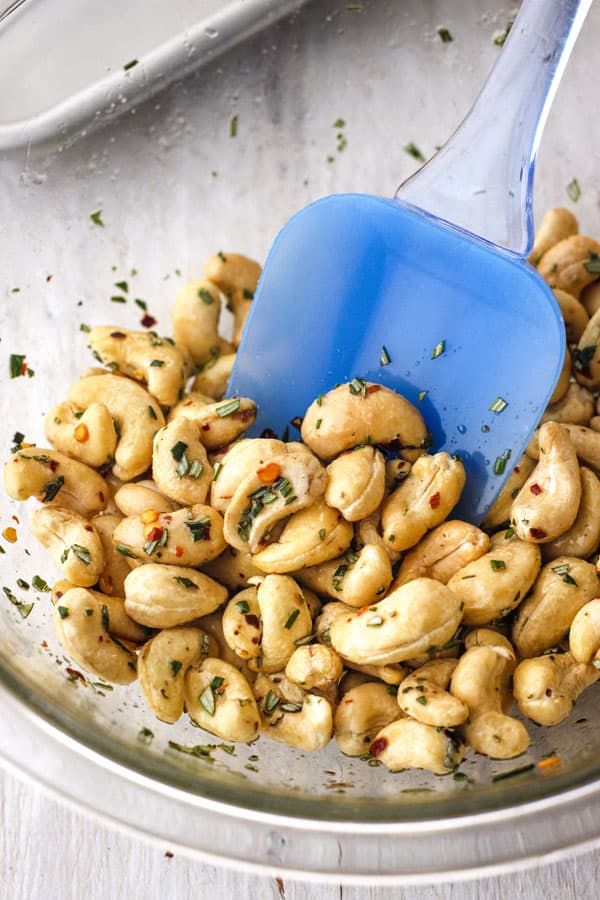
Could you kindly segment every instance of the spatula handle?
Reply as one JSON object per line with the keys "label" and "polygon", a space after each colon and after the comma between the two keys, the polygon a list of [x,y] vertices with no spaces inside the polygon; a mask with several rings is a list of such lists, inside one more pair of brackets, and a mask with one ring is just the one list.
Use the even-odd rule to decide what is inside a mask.
{"label": "spatula handle", "polygon": [[532,194],[535,159],[545,121],[570,53],[592,0],[524,0],[497,62],[468,115],[455,133],[433,158],[399,188],[397,198],[521,256],[528,254],[533,241]]}

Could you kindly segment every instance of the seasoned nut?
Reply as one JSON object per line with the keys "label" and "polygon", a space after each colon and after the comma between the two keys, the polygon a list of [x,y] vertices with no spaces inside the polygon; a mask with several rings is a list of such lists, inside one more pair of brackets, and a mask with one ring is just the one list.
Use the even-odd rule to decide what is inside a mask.
{"label": "seasoned nut", "polygon": [[48,439],[59,451],[91,467],[100,467],[112,460],[116,448],[117,438],[112,417],[106,407],[100,403],[93,403],[84,410],[78,410],[74,403],[64,402],[52,408],[46,416],[45,425],[45,432]]}
{"label": "seasoned nut", "polygon": [[544,215],[535,236],[534,244],[529,257],[529,262],[537,266],[545,253],[551,248],[568,237],[578,234],[579,229],[576,217],[570,211],[563,208],[554,208],[547,211]]}
{"label": "seasoned nut", "polygon": [[117,551],[112,539],[115,528],[121,520],[120,516],[103,514],[94,517],[90,520],[100,539],[104,557],[104,565],[98,582],[101,590],[108,595],[124,596],[124,581],[130,570],[127,559]]}
{"label": "seasoned nut", "polygon": [[210,501],[212,506],[220,512],[224,512],[229,504],[240,482],[251,474],[262,468],[269,459],[287,452],[285,443],[276,439],[264,438],[242,439],[233,444],[219,461],[220,465],[215,470],[215,476],[212,484]]}
{"label": "seasoned nut", "polygon": [[191,622],[218,609],[227,600],[227,589],[212,579],[196,570],[182,566],[166,566],[150,563],[131,570],[125,581],[125,606],[128,613],[133,619],[143,625],[153,628],[169,628]]}
{"label": "seasoned nut", "polygon": [[322,749],[329,743],[333,732],[333,712],[329,701],[323,697],[302,691],[284,676],[275,676],[259,675],[254,686],[254,690],[261,714],[262,730],[268,737],[309,752]]}
{"label": "seasoned nut", "polygon": [[214,402],[204,402],[204,397],[192,393],[185,396],[172,410],[169,417],[170,421],[183,418],[191,420],[198,428],[200,440],[208,450],[215,450],[233,442],[254,423],[256,416],[256,404],[248,398],[231,398]]}
{"label": "seasoned nut", "polygon": [[485,533],[475,526],[459,520],[453,520],[442,523],[434,529],[406,554],[398,571],[394,584],[395,588],[416,577],[424,577],[433,578],[446,584],[454,574],[470,562],[482,556],[488,550],[489,538]]}
{"label": "seasoned nut", "polygon": [[387,388],[357,379],[348,384],[344,384],[321,396],[310,405],[304,416],[301,432],[304,441],[321,459],[330,459],[359,444],[368,443],[388,445],[393,443],[410,462],[422,452],[427,436],[426,428],[420,412],[402,396]]}
{"label": "seasoned nut", "polygon": [[208,494],[213,476],[213,470],[209,462],[205,448],[200,439],[198,427],[188,419],[181,417],[171,421],[164,427],[158,430],[154,438],[152,471],[154,480],[162,493],[171,499],[186,506],[204,503]]}
{"label": "seasoned nut", "polygon": [[581,302],[572,295],[564,291],[557,288],[554,293],[562,315],[565,325],[567,340],[570,344],[575,343],[580,339],[586,327],[590,317]]}
{"label": "seasoned nut", "polygon": [[262,637],[262,629],[261,612],[257,597],[257,588],[253,585],[241,591],[231,598],[223,612],[222,621],[223,637],[227,644],[236,655],[245,660],[255,659],[261,655],[260,645]]}
{"label": "seasoned nut", "polygon": [[376,511],[383,499],[385,487],[385,461],[382,453],[371,446],[365,446],[340,456],[327,466],[328,481],[325,493],[325,500],[327,504],[339,510],[347,521],[353,522],[362,519]]}
{"label": "seasoned nut", "polygon": [[200,663],[192,666],[185,675],[185,703],[190,716],[200,727],[226,740],[245,742],[252,741],[258,735],[260,724],[259,713],[251,686],[238,669],[221,659],[208,657]]}
{"label": "seasoned nut", "polygon": [[343,663],[338,654],[330,647],[320,644],[312,644],[297,647],[289,658],[285,668],[285,674],[288,679],[306,690],[319,690],[325,692],[336,686],[343,674]]}
{"label": "seasoned nut", "polygon": [[367,752],[376,734],[392,722],[401,718],[403,714],[396,701],[395,690],[391,694],[388,686],[373,681],[360,684],[345,691],[334,715],[334,737],[342,753],[349,756],[361,756]]}
{"label": "seasoned nut", "polygon": [[203,564],[202,569],[208,575],[227,587],[231,591],[237,591],[245,587],[252,576],[264,574],[252,563],[252,557],[249,553],[227,546],[223,552],[215,559]]}
{"label": "seasoned nut", "polygon": [[593,666],[577,662],[569,653],[547,655],[523,660],[515,670],[513,678],[513,692],[521,712],[539,724],[549,726],[557,724],[568,716],[576,699],[584,689],[600,678],[600,671]]}
{"label": "seasoned nut", "polygon": [[158,489],[155,483],[149,479],[137,482],[124,484],[118,488],[114,496],[114,500],[121,513],[126,517],[140,515],[147,510],[155,510],[160,513],[169,513],[178,508],[178,504],[163,495]]}
{"label": "seasoned nut", "polygon": [[400,718],[382,729],[375,737],[370,746],[370,753],[386,766],[390,771],[394,772],[409,768],[425,769],[439,775],[449,774],[459,765],[465,755],[460,739],[447,735],[444,731],[409,718]]}
{"label": "seasoned nut", "polygon": [[111,636],[108,630],[109,617],[105,607],[93,593],[81,587],[74,587],[64,593],[61,597],[52,614],[52,624],[57,640],[74,661],[86,671],[115,684],[129,684],[136,679],[136,656],[116,639]]}
{"label": "seasoned nut", "polygon": [[49,552],[54,562],[69,582],[80,587],[90,587],[98,581],[104,566],[104,556],[100,537],[91,523],[82,516],[72,510],[55,507],[45,507],[36,510],[32,515],[30,521],[30,530]]}
{"label": "seasoned nut", "polygon": [[413,465],[408,477],[384,503],[382,515],[383,538],[386,544],[393,549],[402,551],[414,546],[426,532],[444,520],[458,501],[465,483],[465,472],[462,463],[444,451],[431,456],[422,456]]}
{"label": "seasoned nut", "polygon": [[575,382],[571,382],[564,396],[558,402],[548,405],[541,419],[540,424],[550,421],[588,426],[594,413],[594,403],[593,396],[590,391]]}
{"label": "seasoned nut", "polygon": [[489,530],[494,530],[508,524],[510,520],[510,510],[514,500],[525,482],[534,469],[534,462],[530,457],[524,454],[519,460],[508,479],[482,523],[482,527]]}
{"label": "seasoned nut", "polygon": [[452,659],[441,659],[431,661],[416,669],[400,683],[397,696],[398,704],[405,714],[425,724],[445,728],[453,727],[463,724],[468,717],[469,711],[465,703],[450,693],[448,687],[458,661]]}
{"label": "seasoned nut", "polygon": [[297,577],[301,584],[311,588],[321,595],[337,599],[350,606],[359,608],[375,602],[387,592],[392,580],[392,570],[389,558],[383,547],[374,545],[365,545],[356,553],[349,551],[343,556],[315,566],[306,567],[299,571]]}
{"label": "seasoned nut", "polygon": [[223,353],[214,357],[211,361],[205,364],[197,374],[192,384],[192,388],[194,392],[200,392],[209,396],[215,400],[218,400],[224,397],[236,357],[236,353]]}
{"label": "seasoned nut", "polygon": [[219,344],[218,325],[221,308],[221,300],[220,293],[210,281],[202,279],[195,279],[184,286],[176,296],[171,312],[173,335],[178,346],[185,347],[195,364],[201,364],[211,359],[211,351]]}
{"label": "seasoned nut", "polygon": [[542,555],[545,562],[561,556],[574,556],[586,558],[595,553],[600,543],[600,517],[598,513],[600,506],[600,481],[591,470],[584,467],[580,467],[582,494],[577,516],[571,528],[553,541],[542,545]]}
{"label": "seasoned nut", "polygon": [[600,244],[591,238],[581,235],[572,235],[557,243],[546,252],[538,265],[538,271],[553,289],[561,289],[578,298],[584,287],[597,279],[597,273],[588,269],[587,264],[596,256],[600,254]]}
{"label": "seasoned nut", "polygon": [[145,562],[154,562],[171,565],[198,566],[218,556],[225,547],[222,520],[219,514],[210,507],[199,503],[191,507],[179,509],[172,513],[160,513],[155,519],[153,513],[151,522],[146,523],[143,515],[124,518],[116,527],[113,537],[117,550],[125,556]]}
{"label": "seasoned nut", "polygon": [[511,523],[517,534],[524,541],[543,543],[554,540],[570,528],[576,517],[581,497],[581,482],[576,452],[567,430],[559,423],[547,422],[539,430],[540,457],[537,466],[522,487],[511,508]]}
{"label": "seasoned nut", "polygon": [[33,447],[14,453],[4,466],[4,485],[6,492],[12,499],[23,501],[33,496],[48,507],[65,507],[86,517],[105,508],[111,492],[105,480],[91,468],[54,450]]}
{"label": "seasoned nut", "polygon": [[588,664],[597,659],[600,646],[600,597],[594,597],[581,608],[572,620],[569,635],[569,647],[571,655],[576,662]]}
{"label": "seasoned nut", "polygon": [[294,579],[285,575],[273,574],[256,578],[257,588],[257,602],[260,612],[262,631],[260,638],[260,651],[261,661],[257,668],[266,673],[273,673],[283,670],[296,647],[296,641],[306,638],[311,632],[312,624],[311,615],[300,588]]}

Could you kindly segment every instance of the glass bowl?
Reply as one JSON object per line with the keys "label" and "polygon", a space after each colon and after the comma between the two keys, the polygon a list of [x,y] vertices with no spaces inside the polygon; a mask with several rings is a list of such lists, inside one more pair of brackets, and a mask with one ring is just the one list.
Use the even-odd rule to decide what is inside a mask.
{"label": "glass bowl", "polygon": [[[163,91],[146,100],[132,88],[120,117],[111,109],[82,124],[79,117],[48,128],[39,142],[6,144],[1,157],[2,303],[0,307],[1,444],[8,459],[15,431],[43,447],[43,414],[91,362],[83,327],[106,323],[136,328],[143,313],[135,299],[143,300],[161,332],[169,331],[169,308],[180,285],[200,275],[204,259],[223,248],[263,260],[279,228],[305,203],[332,192],[357,191],[392,196],[398,184],[416,168],[415,147],[427,158],[460,123],[496,57],[514,9],[488,0],[430,2],[375,0],[352,3],[318,0],[273,24],[171,85],[174,63],[152,87]],[[324,753],[307,754],[261,738],[255,744],[230,746],[182,720],[172,727],[155,720],[137,686],[109,688],[79,674],[52,636],[49,595],[32,585],[57,579],[46,554],[28,534],[27,521],[34,503],[18,504],[1,495],[0,694],[3,720],[0,749],[5,759],[52,790],[111,821],[186,850],[248,868],[335,879],[416,881],[498,870],[590,845],[598,836],[600,719],[595,688],[586,690],[569,719],[550,730],[530,725],[531,747],[520,759],[500,764],[472,754],[461,767],[462,780],[414,771],[392,774],[366,760],[343,757],[332,742]],[[581,232],[597,236],[598,200],[595,173],[600,124],[593,114],[589,71],[600,34],[600,9],[593,7],[576,47],[548,121],[539,158],[535,193],[537,211],[566,204],[579,216]],[[24,355],[31,377],[8,378],[10,354]],[[535,764],[548,754],[561,756],[562,766],[547,773]],[[110,300],[124,290],[114,286],[125,280],[128,286],[124,304]],[[566,191],[575,178],[581,191],[576,204]],[[6,528],[15,528],[17,542],[6,540]]]}

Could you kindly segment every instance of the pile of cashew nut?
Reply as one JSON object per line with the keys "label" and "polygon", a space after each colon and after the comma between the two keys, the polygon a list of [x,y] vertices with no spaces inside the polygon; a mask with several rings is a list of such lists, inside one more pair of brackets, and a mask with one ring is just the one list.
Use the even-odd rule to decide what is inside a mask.
{"label": "pile of cashew nut", "polygon": [[[173,724],[186,712],[195,724],[227,741],[251,742],[261,734],[306,751],[323,749],[333,737],[344,755],[373,757],[393,771],[414,767],[443,775],[454,771],[469,749],[497,760],[522,755],[531,740],[522,718],[550,727],[566,718],[580,692],[600,678],[600,601],[596,563],[600,535],[600,381],[600,244],[579,234],[574,216],[559,208],[546,214],[530,258],[555,292],[564,317],[569,347],[562,376],[536,434],[480,528],[450,517],[466,481],[462,462],[444,452],[429,453],[427,427],[418,409],[391,389],[357,378],[318,396],[305,413],[299,441],[243,437],[257,413],[251,398],[223,398],[245,320],[261,270],[257,263],[237,254],[219,254],[207,261],[204,279],[192,281],[177,296],[172,313],[173,339],[113,326],[91,328],[89,344],[101,367],[88,370],[45,419],[49,449],[24,444],[5,464],[4,485],[11,498],[42,501],[30,519],[31,530],[49,552],[62,577],[52,588],[54,633],[66,653],[87,672],[119,685],[137,681],[149,706],[161,721]],[[235,319],[231,342],[219,336],[221,307],[226,302]]]}

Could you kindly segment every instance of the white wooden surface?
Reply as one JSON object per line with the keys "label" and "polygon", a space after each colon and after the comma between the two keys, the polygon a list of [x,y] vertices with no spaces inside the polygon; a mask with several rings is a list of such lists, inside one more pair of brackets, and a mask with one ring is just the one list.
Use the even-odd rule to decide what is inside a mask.
{"label": "white wooden surface", "polygon": [[136,900],[266,900],[415,900],[514,900],[597,900],[597,884],[600,873],[600,851],[574,857],[561,863],[501,877],[446,885],[397,888],[372,888],[304,883],[243,874],[176,855],[167,856],[168,848],[153,846],[95,822],[0,769],[0,900],[113,900],[130,897]]}

